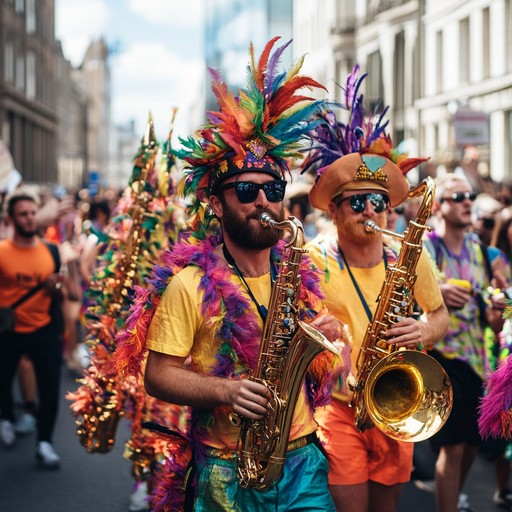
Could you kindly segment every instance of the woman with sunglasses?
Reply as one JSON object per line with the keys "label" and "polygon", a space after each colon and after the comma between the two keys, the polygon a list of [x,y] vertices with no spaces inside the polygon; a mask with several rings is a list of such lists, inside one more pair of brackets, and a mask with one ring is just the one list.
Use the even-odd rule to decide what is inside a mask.
{"label": "woman with sunglasses", "polygon": [[[295,155],[302,135],[309,131],[316,103],[294,92],[304,84],[317,89],[318,83],[306,77],[295,77],[298,69],[289,75],[278,73],[276,62],[287,45],[278,49],[274,57],[269,56],[277,38],[269,42],[259,62],[252,54],[252,72],[247,89],[236,96],[229,92],[217,73],[212,73],[212,88],[217,94],[220,112],[209,112],[210,124],[198,131],[196,138],[183,141],[184,149],[176,152],[187,164],[181,188],[195,214],[193,234],[164,257],[165,267],[157,269],[149,291],[136,299],[134,316],[129,325],[125,347],[133,352],[133,341],[143,339],[149,352],[145,374],[146,390],[163,401],[190,406],[191,423],[186,435],[193,452],[186,488],[186,510],[205,511],[302,510],[334,512],[334,507],[327,485],[327,460],[318,445],[313,410],[330,399],[333,373],[339,365],[338,357],[320,354],[310,367],[304,384],[299,392],[292,419],[282,477],[266,492],[240,486],[237,475],[237,446],[240,430],[230,418],[263,419],[268,413],[270,391],[264,383],[246,378],[257,368],[261,339],[273,286],[284,255],[284,244],[279,231],[262,225],[258,219],[264,211],[277,221],[284,220],[283,201],[289,172],[288,157]],[[324,314],[318,288],[318,276],[305,255],[298,268],[302,282],[296,316],[309,322],[333,341],[343,332],[339,321]],[[154,510],[181,510],[183,481],[189,460],[178,451],[173,452],[162,485],[173,487],[156,492],[167,499],[153,502]],[[265,60],[270,58],[273,65],[267,66]]]}
{"label": "woman with sunglasses", "polygon": [[[337,122],[333,113],[325,113],[330,130],[317,129],[313,136],[315,148],[308,157],[319,167],[317,180],[309,195],[312,206],[325,212],[335,224],[337,235],[318,237],[307,245],[311,259],[323,273],[321,284],[328,310],[348,327],[351,346],[352,367],[355,373],[360,349],[368,326],[377,308],[377,300],[385,278],[386,267],[396,261],[397,253],[379,233],[367,232],[364,222],[371,220],[382,228],[386,227],[387,210],[401,204],[408,196],[409,186],[404,173],[421,162],[393,153],[390,139],[384,135],[381,127],[355,125],[368,117],[358,110],[352,111],[348,125]],[[399,442],[388,437],[375,427],[360,433],[356,428],[353,409],[349,407],[351,393],[346,385],[334,389],[332,403],[317,412],[316,417],[329,462],[329,486],[338,511],[363,512],[389,512],[396,509],[401,485],[411,479],[413,443]],[[422,253],[417,266],[417,279],[413,294],[426,315],[423,321],[405,317],[387,331],[387,342],[408,349],[432,347],[443,334],[448,324],[448,315],[429,259]],[[354,95],[346,102],[362,109],[362,98],[357,98],[352,87],[361,80],[350,75],[345,89]]]}

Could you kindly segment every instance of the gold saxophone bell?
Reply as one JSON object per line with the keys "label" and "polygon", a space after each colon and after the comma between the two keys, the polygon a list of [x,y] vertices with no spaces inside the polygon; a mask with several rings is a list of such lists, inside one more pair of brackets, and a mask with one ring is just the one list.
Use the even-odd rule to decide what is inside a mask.
{"label": "gold saxophone bell", "polygon": [[388,344],[385,338],[385,331],[401,319],[411,315],[413,310],[413,290],[416,279],[416,266],[421,253],[423,233],[431,228],[426,224],[431,212],[436,185],[432,178],[428,178],[409,193],[409,197],[423,196],[416,218],[411,221],[403,236],[379,227],[373,220],[367,220],[364,225],[367,231],[395,236],[402,239],[402,245],[395,264],[388,266],[384,282],[380,291],[377,308],[367,329],[356,364],[358,372],[355,381],[351,388],[354,393],[350,403],[355,409],[355,425],[361,431],[376,425],[385,435],[400,441],[416,442],[428,439],[438,431],[448,419],[453,403],[453,395],[450,379],[442,367],[434,358],[416,350],[396,350],[395,346]]}
{"label": "gold saxophone bell", "polygon": [[369,374],[364,391],[364,397],[368,415],[376,426],[386,435],[399,441],[416,442],[428,439],[440,429],[450,414],[453,402],[453,394],[449,379],[442,367],[435,359],[421,352],[406,350],[392,353],[377,363]]}

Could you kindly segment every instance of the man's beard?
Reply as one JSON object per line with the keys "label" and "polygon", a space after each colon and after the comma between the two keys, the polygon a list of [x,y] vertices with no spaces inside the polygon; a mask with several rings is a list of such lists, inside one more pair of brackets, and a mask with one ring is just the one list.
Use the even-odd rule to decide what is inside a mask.
{"label": "man's beard", "polygon": [[[337,218],[337,227],[343,236],[345,238],[357,244],[363,244],[367,243],[375,237],[375,233],[366,231],[366,229],[358,222],[354,221],[354,219],[350,217],[342,217],[341,219]],[[386,219],[385,215],[379,214],[372,219],[378,227],[385,228],[386,226]]]}
{"label": "man's beard", "polygon": [[231,206],[224,202],[224,214],[222,220],[223,230],[235,244],[239,247],[251,250],[261,250],[269,248],[277,244],[282,235],[282,231],[260,225],[255,226],[249,222],[252,218],[258,220],[262,213],[266,212],[270,215],[278,222],[283,221],[285,216],[284,209],[282,205],[278,213],[261,208],[256,208],[254,212],[245,218],[244,218]]}
{"label": "man's beard", "polygon": [[38,234],[38,232],[36,228],[32,230],[27,230],[20,225],[15,221],[14,222],[14,229],[15,231],[20,237],[29,239],[32,238]]}

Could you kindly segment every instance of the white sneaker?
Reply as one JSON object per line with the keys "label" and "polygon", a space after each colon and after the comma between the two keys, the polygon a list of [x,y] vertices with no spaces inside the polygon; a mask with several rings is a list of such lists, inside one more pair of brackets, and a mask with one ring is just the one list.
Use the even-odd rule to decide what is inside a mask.
{"label": "white sneaker", "polygon": [[31,433],[35,431],[37,423],[36,424],[36,419],[33,414],[28,413],[24,412],[17,420],[15,426],[15,432],[22,435]]}
{"label": "white sneaker", "polygon": [[139,481],[135,483],[134,489],[130,497],[128,510],[131,512],[138,512],[147,511],[149,508],[148,495],[147,482],[143,481]]}
{"label": "white sneaker", "polygon": [[14,429],[13,423],[7,420],[0,420],[0,438],[5,447],[9,447],[13,446],[14,442],[15,442],[16,436]]}
{"label": "white sneaker", "polygon": [[462,493],[459,495],[458,504],[458,511],[461,512],[475,512],[471,505],[467,494]]}
{"label": "white sneaker", "polygon": [[36,457],[40,464],[46,468],[51,469],[58,469],[60,466],[60,458],[55,451],[51,443],[44,441],[40,441],[37,446]]}

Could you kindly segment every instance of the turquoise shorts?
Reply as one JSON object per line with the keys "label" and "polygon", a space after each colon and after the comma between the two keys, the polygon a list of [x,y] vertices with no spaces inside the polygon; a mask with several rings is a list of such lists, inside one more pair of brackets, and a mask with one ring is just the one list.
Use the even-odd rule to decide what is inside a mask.
{"label": "turquoise shorts", "polygon": [[312,443],[287,454],[282,477],[276,485],[266,492],[257,491],[253,489],[244,489],[239,486],[236,474],[236,463],[232,460],[223,460],[218,458],[208,457],[197,466],[197,495],[194,510],[198,512],[212,512],[223,511],[227,512],[282,511],[324,511],[335,512],[335,508],[329,492],[327,483],[328,463],[321,451]]}

